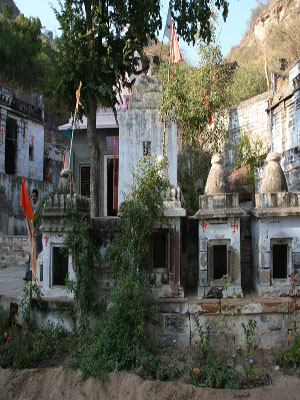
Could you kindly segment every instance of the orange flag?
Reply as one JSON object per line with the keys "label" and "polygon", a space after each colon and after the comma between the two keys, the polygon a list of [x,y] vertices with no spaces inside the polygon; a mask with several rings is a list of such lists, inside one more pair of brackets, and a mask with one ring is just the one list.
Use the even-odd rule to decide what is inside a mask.
{"label": "orange flag", "polygon": [[34,218],[34,216],[31,204],[26,187],[25,183],[25,179],[23,176],[21,188],[20,205],[24,210],[24,214],[29,218],[33,220]]}
{"label": "orange flag", "polygon": [[21,188],[20,205],[24,209],[24,213],[26,217],[26,223],[27,227],[30,246],[30,268],[32,272],[33,277],[35,281],[37,280],[36,275],[36,243],[34,237],[34,235],[30,219],[33,220],[34,216],[31,204],[26,187],[25,183],[25,179],[23,176]]}
{"label": "orange flag", "polygon": [[75,113],[79,111],[78,110],[79,104],[84,110],[84,108],[80,101],[80,92],[82,84],[81,80],[78,88],[76,91],[76,100]]}
{"label": "orange flag", "polygon": [[70,169],[69,167],[69,163],[66,156],[66,152],[64,151],[63,165],[62,169]]}
{"label": "orange flag", "polygon": [[174,64],[175,67],[178,62],[183,60],[182,54],[181,54],[179,49],[179,45],[175,29],[174,21],[172,24],[172,33],[170,47],[170,52],[169,57],[170,61]]}
{"label": "orange flag", "polygon": [[210,113],[207,99],[206,94],[205,88],[204,90],[204,94],[206,106],[208,113],[209,121],[209,125],[213,124],[212,123],[212,117]]}

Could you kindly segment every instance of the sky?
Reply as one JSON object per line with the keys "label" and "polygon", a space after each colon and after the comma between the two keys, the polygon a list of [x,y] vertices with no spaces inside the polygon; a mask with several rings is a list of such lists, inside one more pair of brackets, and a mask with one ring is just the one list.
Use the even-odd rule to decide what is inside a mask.
{"label": "sky", "polygon": [[[222,50],[224,56],[228,53],[231,47],[238,44],[245,33],[247,22],[250,18],[252,9],[256,7],[257,3],[257,0],[229,0],[229,10],[228,17],[225,24],[221,18],[218,19],[217,34]],[[27,17],[39,17],[43,26],[54,33],[54,36],[60,36],[59,25],[51,8],[51,5],[59,9],[57,0],[14,0],[21,13],[22,13]],[[189,46],[181,40],[179,38],[179,44],[183,51],[185,59],[196,65],[198,60],[197,47]],[[163,29],[159,36],[159,40],[162,39],[168,8],[168,0],[162,0],[162,9],[161,9]],[[167,38],[164,38],[164,43],[168,42]]]}

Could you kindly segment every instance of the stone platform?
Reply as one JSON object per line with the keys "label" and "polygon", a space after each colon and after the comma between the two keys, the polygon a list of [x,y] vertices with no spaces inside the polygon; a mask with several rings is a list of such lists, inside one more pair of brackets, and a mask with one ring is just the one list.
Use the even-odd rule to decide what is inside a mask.
{"label": "stone platform", "polygon": [[[295,310],[299,321],[300,313],[300,298],[293,299],[288,297],[266,298],[251,296],[247,296],[242,299],[207,299],[185,298],[167,298],[159,299],[160,312],[156,319],[148,325],[150,334],[159,337],[164,336],[176,339],[180,346],[192,346],[198,338],[195,319],[198,318],[201,326],[210,325],[212,342],[216,348],[234,348],[235,345],[243,343],[244,339],[242,324],[248,322],[251,317],[257,321],[257,339],[259,347],[265,348],[286,347],[288,343],[288,336]],[[23,278],[26,266],[14,266],[0,269],[0,303],[5,309],[9,309],[10,303],[14,302],[20,304],[23,294],[24,283]],[[70,328],[68,320],[65,316],[65,312],[70,309],[73,300],[65,297],[48,297],[42,296],[42,310],[37,312],[38,322],[41,323],[46,321],[63,323],[66,328]],[[21,321],[21,309],[17,318]]]}

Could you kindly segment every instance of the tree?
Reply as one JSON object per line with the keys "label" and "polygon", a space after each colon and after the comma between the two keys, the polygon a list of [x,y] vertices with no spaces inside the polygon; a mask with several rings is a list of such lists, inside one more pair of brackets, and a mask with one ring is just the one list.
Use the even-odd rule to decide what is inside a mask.
{"label": "tree", "polygon": [[[160,75],[164,86],[160,114],[161,119],[165,121],[171,120],[180,124],[182,138],[189,145],[215,151],[220,151],[224,143],[227,130],[226,122],[226,118],[228,114],[228,107],[231,102],[230,83],[233,73],[231,64],[226,62],[223,58],[219,45],[213,42],[207,45],[201,40],[199,46],[200,63],[198,67],[193,67],[184,63],[180,63],[174,68],[171,67],[170,80],[168,76],[168,67],[166,64],[160,68]],[[212,124],[208,124],[212,118]]]}
{"label": "tree", "polygon": [[[114,107],[118,102],[118,94],[123,86],[132,84],[127,77],[137,72],[139,57],[143,52],[143,48],[147,43],[147,37],[155,40],[155,34],[162,26],[160,11],[160,0],[65,0],[64,4],[60,3],[60,11],[55,11],[62,30],[59,53],[58,70],[59,78],[58,92],[65,102],[69,103],[73,110],[75,103],[74,93],[80,80],[82,81],[82,101],[87,118],[87,132],[91,164],[91,213],[92,217],[99,215],[99,167],[100,151],[96,134],[96,112],[98,104]],[[210,4],[214,3],[218,9],[223,9],[223,15],[225,19],[228,11],[228,0],[205,0],[201,1],[189,0],[170,0],[174,19],[178,26],[178,34],[188,42],[193,42],[200,22],[200,34],[204,39],[209,40],[211,27],[209,20],[211,13]]]}
{"label": "tree", "polygon": [[42,50],[41,29],[41,21],[37,18],[26,18],[23,14],[19,14],[14,21],[11,10],[8,5],[4,5],[2,14],[0,14],[0,56],[1,62],[0,71],[2,79],[20,83],[26,87],[36,86],[40,76],[39,71],[41,66],[39,57]]}

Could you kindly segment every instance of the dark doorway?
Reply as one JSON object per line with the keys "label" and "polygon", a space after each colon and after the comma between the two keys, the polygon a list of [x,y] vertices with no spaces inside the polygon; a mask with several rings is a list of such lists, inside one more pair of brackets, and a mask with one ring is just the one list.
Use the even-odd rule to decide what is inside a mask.
{"label": "dark doorway", "polygon": [[198,237],[199,233],[199,221],[190,217],[181,218],[181,246],[182,250],[181,259],[181,283],[185,289],[185,293],[186,297],[193,296],[197,296],[198,283],[199,279],[199,261],[198,257],[199,251],[199,244],[198,246],[199,239]]}
{"label": "dark doorway", "polygon": [[273,247],[273,279],[286,279],[287,277],[287,252],[288,248],[287,244],[274,244]]}
{"label": "dark doorway", "polygon": [[113,159],[108,159],[107,162],[107,215],[110,216],[116,216],[118,211],[118,174],[119,160],[120,159],[117,158]]}
{"label": "dark doorway", "polygon": [[167,237],[167,232],[154,232],[152,236],[152,240],[153,268],[168,268],[168,258]]}
{"label": "dark doorway", "polygon": [[52,285],[66,285],[66,280],[68,273],[68,255],[61,251],[61,247],[56,246],[52,248],[52,268],[53,274]]}
{"label": "dark doorway", "polygon": [[5,147],[5,172],[8,174],[14,174],[15,172],[16,166],[16,162],[17,140],[17,120],[13,119],[14,118],[7,117],[6,124]]}
{"label": "dark doorway", "polygon": [[80,166],[80,194],[89,198],[90,196],[90,166]]}
{"label": "dark doorway", "polygon": [[225,245],[214,245],[213,248],[213,279],[220,279],[225,275],[227,274],[227,246]]}

